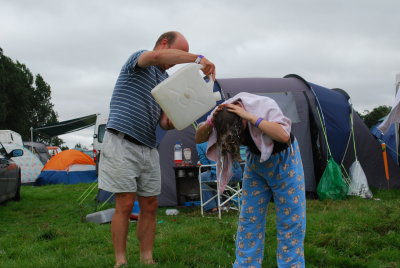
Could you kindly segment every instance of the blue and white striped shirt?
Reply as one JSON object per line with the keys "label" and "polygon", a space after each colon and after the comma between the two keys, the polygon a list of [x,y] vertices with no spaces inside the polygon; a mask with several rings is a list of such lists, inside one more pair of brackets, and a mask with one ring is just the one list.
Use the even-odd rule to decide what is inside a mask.
{"label": "blue and white striped shirt", "polygon": [[156,66],[150,66],[144,69],[137,66],[138,57],[146,50],[142,50],[132,54],[122,68],[114,89],[110,104],[110,112],[107,127],[117,130],[134,138],[152,148],[156,148],[156,128],[160,118],[161,113],[161,109],[151,94],[151,90],[158,84],[168,77],[167,72]]}

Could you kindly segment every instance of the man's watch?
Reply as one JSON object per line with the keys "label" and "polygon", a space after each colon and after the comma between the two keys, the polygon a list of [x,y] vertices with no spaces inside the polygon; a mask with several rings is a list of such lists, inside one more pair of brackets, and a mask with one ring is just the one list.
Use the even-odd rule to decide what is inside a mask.
{"label": "man's watch", "polygon": [[202,55],[198,55],[198,56],[195,61],[196,64],[199,64],[201,61],[203,57],[204,59],[204,56]]}

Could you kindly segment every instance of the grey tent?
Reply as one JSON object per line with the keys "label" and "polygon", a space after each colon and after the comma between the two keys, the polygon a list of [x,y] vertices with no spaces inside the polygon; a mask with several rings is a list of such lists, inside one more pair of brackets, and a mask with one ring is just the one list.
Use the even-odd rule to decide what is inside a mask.
{"label": "grey tent", "polygon": [[[350,117],[351,107],[347,101],[347,94],[342,90],[332,90],[307,82],[297,75],[289,75],[284,78],[242,78],[218,79],[213,91],[221,91],[225,99],[232,97],[240,92],[247,92],[271,97],[276,101],[283,111],[293,122],[292,131],[299,142],[305,172],[306,192],[311,195],[315,194],[318,183],[326,164],[326,145],[321,126],[323,123],[327,128],[329,145],[337,162],[342,163],[347,170],[354,161],[353,144],[347,144],[350,133],[349,115]],[[172,130],[165,133],[158,148],[160,157],[162,180],[162,190],[159,200],[159,206],[173,206],[177,205],[175,174],[173,167],[173,147],[177,140],[182,142],[184,146],[191,148],[194,163],[197,159],[194,138],[195,131],[193,127],[189,127],[181,131]],[[380,146],[358,115],[354,112],[354,125],[356,146],[358,158],[365,172],[370,186],[386,190],[388,184],[385,178],[384,168]],[[400,188],[400,168],[390,158],[389,165],[391,177],[389,188]],[[205,117],[197,121],[202,122]]]}

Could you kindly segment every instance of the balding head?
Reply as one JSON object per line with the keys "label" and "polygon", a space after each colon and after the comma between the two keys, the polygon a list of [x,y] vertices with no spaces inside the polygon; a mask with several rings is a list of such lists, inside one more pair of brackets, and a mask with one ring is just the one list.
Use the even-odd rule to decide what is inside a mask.
{"label": "balding head", "polygon": [[184,36],[180,33],[176,31],[168,31],[170,32],[163,33],[158,39],[154,47],[154,50],[170,48],[182,50],[188,52],[189,50],[189,45],[187,41]]}

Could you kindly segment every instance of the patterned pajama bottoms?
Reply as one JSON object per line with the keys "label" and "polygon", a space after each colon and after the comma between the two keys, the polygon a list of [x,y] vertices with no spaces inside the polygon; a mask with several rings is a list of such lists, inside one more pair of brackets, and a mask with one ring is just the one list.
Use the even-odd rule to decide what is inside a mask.
{"label": "patterned pajama bottoms", "polygon": [[277,259],[278,267],[305,267],[304,254],[304,242],[306,223],[306,205],[305,196],[304,175],[301,157],[296,139],[288,148],[276,154],[272,155],[267,161],[260,163],[260,157],[249,152],[247,156],[246,164],[243,179],[243,185],[242,206],[239,219],[236,242],[236,259],[233,267],[261,267],[263,258],[267,207],[272,196],[274,200],[276,213],[277,235],[278,244],[277,247]]}

